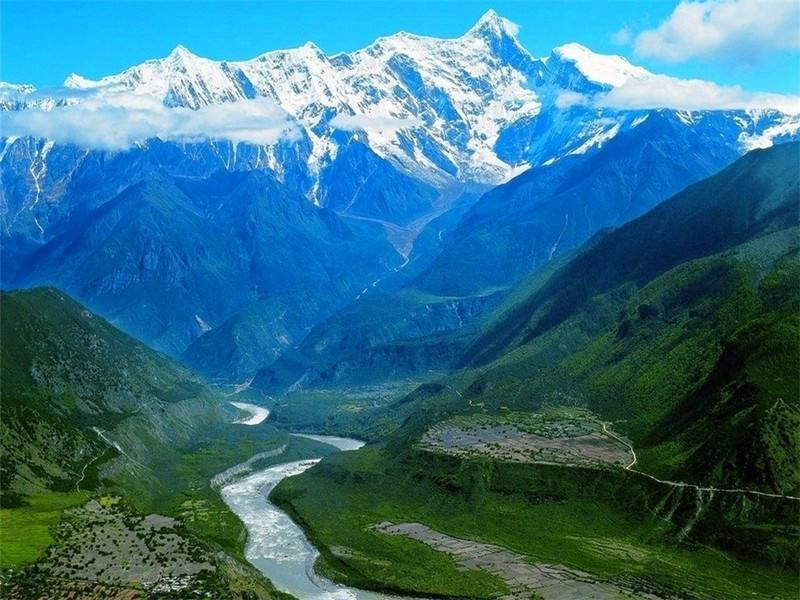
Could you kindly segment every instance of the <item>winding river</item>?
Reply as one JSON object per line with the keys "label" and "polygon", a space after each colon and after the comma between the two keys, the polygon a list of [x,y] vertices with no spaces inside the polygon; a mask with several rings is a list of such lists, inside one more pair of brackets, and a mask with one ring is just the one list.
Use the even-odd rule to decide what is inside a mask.
{"label": "winding river", "polygon": [[[309,459],[275,465],[226,485],[221,490],[222,498],[231,510],[239,516],[248,531],[248,540],[245,553],[248,560],[270,579],[277,588],[304,600],[386,600],[389,596],[339,585],[314,574],[313,565],[319,553],[308,540],[302,530],[283,512],[268,500],[268,494],[283,478],[299,474],[316,464],[321,459]],[[353,450],[362,446],[363,442],[346,438],[298,434],[336,447],[343,451]]]}
{"label": "winding river", "polygon": [[235,420],[234,423],[239,424],[252,426],[257,425],[267,419],[269,415],[269,410],[264,407],[248,403],[231,401],[230,404],[236,408],[243,412],[248,413],[247,417]]}

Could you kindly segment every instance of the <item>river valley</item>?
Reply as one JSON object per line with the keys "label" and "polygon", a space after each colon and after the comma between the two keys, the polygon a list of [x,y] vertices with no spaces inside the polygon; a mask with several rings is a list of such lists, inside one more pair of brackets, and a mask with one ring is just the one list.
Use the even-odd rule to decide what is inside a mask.
{"label": "river valley", "polygon": [[[308,540],[300,527],[293,522],[287,515],[268,500],[269,493],[282,479],[301,473],[315,465],[321,459],[316,458],[274,465],[228,484],[221,489],[222,498],[228,506],[243,522],[248,532],[246,557],[255,566],[279,589],[306,600],[385,600],[389,596],[339,585],[319,576],[314,572],[313,565],[319,553]],[[364,445],[361,441],[345,438],[302,434],[302,436],[335,446],[341,451],[354,450]]]}

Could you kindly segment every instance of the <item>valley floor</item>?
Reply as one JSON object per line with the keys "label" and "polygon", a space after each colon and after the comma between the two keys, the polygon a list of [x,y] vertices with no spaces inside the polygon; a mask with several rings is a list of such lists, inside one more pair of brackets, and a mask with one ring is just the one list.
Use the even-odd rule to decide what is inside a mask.
{"label": "valley floor", "polygon": [[[598,600],[609,600],[633,597],[633,593],[621,587],[598,581],[587,573],[569,569],[561,565],[533,564],[524,557],[499,546],[448,536],[419,523],[399,523],[382,522],[375,526],[376,531],[387,534],[405,536],[423,543],[439,551],[453,556],[458,564],[465,569],[480,569],[498,576],[507,585],[509,593],[503,596],[503,600],[530,598],[532,593],[544,600],[563,600],[567,598],[594,598]],[[636,598],[657,598],[659,597],[645,592],[638,592]]]}
{"label": "valley floor", "polygon": [[[357,452],[327,458],[316,467],[281,483],[270,497],[299,523],[322,553],[317,567],[328,576],[348,585],[411,595],[483,598],[518,597],[569,598],[608,597],[725,599],[793,597],[796,589],[792,570],[741,557],[738,550],[724,552],[700,540],[709,539],[708,527],[719,527],[723,538],[725,526],[715,516],[734,505],[746,507],[748,520],[781,539],[780,524],[798,513],[795,500],[741,495],[728,504],[721,497],[684,487],[671,487],[626,470],[632,463],[631,449],[598,421],[561,412],[558,419],[530,417],[528,427],[541,433],[591,435],[595,429],[616,449],[608,461],[587,458],[560,443],[546,450],[556,455],[538,463],[505,447],[497,433],[508,425],[484,421],[478,426],[461,418],[435,426],[414,450],[369,446]],[[431,438],[449,440],[458,447],[431,446]],[[795,534],[784,531],[787,553]],[[534,434],[515,430],[510,439]]]}
{"label": "valley floor", "polygon": [[[223,482],[275,463],[322,456],[333,450],[330,446],[305,438],[290,436],[264,423],[256,427],[235,423],[219,424],[200,432],[193,448],[182,448],[156,457],[122,478],[108,479],[99,488],[95,482],[88,491],[65,493],[43,491],[30,494],[20,507],[0,509],[0,530],[2,534],[0,597],[47,599],[99,598],[128,599],[158,597],[191,597],[280,599],[291,597],[276,590],[244,557],[246,532],[241,521],[224,503],[218,491]],[[248,458],[234,474],[224,468]],[[215,473],[223,477],[216,484]]]}

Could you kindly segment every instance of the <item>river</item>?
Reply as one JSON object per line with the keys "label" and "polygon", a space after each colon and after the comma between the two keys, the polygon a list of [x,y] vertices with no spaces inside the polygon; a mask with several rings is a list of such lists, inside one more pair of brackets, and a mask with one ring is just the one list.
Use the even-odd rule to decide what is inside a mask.
{"label": "river", "polygon": [[[276,588],[289,593],[303,600],[386,600],[389,596],[339,585],[316,575],[313,570],[313,565],[319,553],[308,540],[302,530],[283,512],[268,500],[268,494],[283,478],[299,474],[316,464],[321,459],[308,459],[273,466],[226,485],[221,490],[222,498],[231,510],[239,516],[248,531],[248,540],[245,552],[247,559],[272,581]],[[334,446],[343,451],[353,450],[362,446],[363,442],[347,438],[301,435]]]}
{"label": "river", "polygon": [[230,404],[241,411],[248,413],[248,417],[235,420],[233,423],[252,426],[259,424],[268,418],[269,414],[269,410],[264,407],[248,403],[231,401]]}

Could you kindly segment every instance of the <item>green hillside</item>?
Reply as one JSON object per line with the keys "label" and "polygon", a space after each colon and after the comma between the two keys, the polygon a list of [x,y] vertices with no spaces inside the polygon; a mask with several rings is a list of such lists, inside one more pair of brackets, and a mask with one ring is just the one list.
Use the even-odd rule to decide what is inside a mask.
{"label": "green hillside", "polygon": [[[135,575],[102,575],[104,537],[117,535],[118,551],[126,564],[139,564],[154,577],[177,577],[186,570],[201,569],[203,575],[191,581],[192,592],[222,598],[282,598],[261,575],[244,561],[245,529],[208,483],[214,475],[262,450],[289,444],[286,456],[299,458],[308,455],[308,441],[295,441],[271,427],[244,428],[231,423],[236,412],[196,376],[167,357],[147,348],[55,289],[39,288],[3,293],[0,298],[1,326],[0,380],[3,386],[0,407],[0,442],[2,477],[0,592],[14,597],[17,592],[40,593],[37,597],[67,598],[80,591],[89,597],[112,597],[116,591],[142,588]],[[142,531],[143,515],[154,513],[174,518],[165,533],[146,534],[150,555],[134,544],[127,555],[126,540]],[[167,552],[177,535],[190,553]],[[77,552],[88,553],[93,559],[78,558]]]}
{"label": "green hillside", "polygon": [[[325,566],[343,580],[407,592],[438,593],[443,584],[404,570],[407,565],[395,547],[397,538],[375,530],[376,523],[421,523],[465,543],[489,543],[513,550],[531,562],[576,569],[596,578],[596,585],[617,585],[622,592],[698,598],[790,597],[796,590],[800,512],[800,388],[796,371],[800,360],[800,242],[798,225],[800,144],[788,144],[750,153],[714,177],[694,185],[642,217],[595,240],[547,278],[533,280],[514,292],[516,303],[503,312],[478,335],[463,356],[465,371],[420,389],[386,410],[396,415],[397,430],[387,440],[349,455],[333,457],[275,489],[274,498],[293,513],[322,547]],[[457,580],[447,582],[449,596],[466,593]],[[393,574],[380,571],[381,560],[400,564]]]}
{"label": "green hillside", "polygon": [[[797,309],[800,305],[798,249],[798,144],[788,144],[771,150],[751,153],[721,173],[689,189],[643,217],[615,231],[569,263],[538,290],[488,328],[465,355],[473,364],[492,353],[505,352],[498,360],[481,369],[466,392],[491,405],[535,409],[551,396],[565,394],[614,422],[641,447],[642,464],[659,474],[713,485],[748,486],[770,492],[797,493],[800,488],[800,455],[796,430],[798,390],[794,367],[799,361]],[[712,427],[719,435],[710,440],[690,433]],[[720,427],[736,422],[736,430],[721,431]]]}
{"label": "green hillside", "polygon": [[127,458],[101,437],[102,432],[118,431],[114,439],[149,426],[152,439],[168,434],[176,441],[187,438],[201,423],[222,419],[222,413],[216,396],[192,374],[169,359],[137,342],[55,289],[40,288],[2,294],[1,376],[2,380],[3,460],[3,499],[6,506],[13,504],[15,495],[26,495],[37,489],[73,489],[82,473],[90,476],[82,482],[84,490],[97,484],[97,471],[107,461],[116,461],[122,469],[152,450],[151,439],[130,439],[126,446]]}

